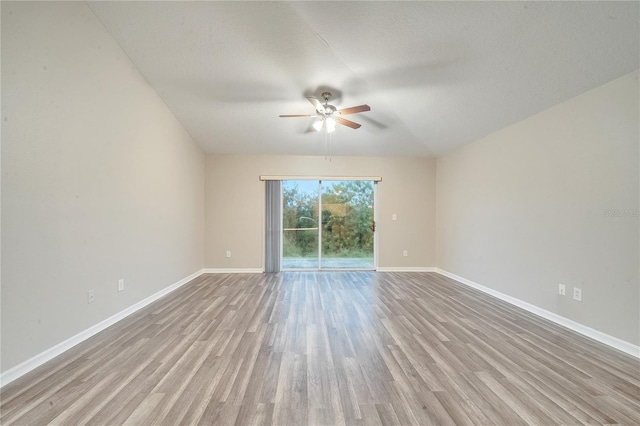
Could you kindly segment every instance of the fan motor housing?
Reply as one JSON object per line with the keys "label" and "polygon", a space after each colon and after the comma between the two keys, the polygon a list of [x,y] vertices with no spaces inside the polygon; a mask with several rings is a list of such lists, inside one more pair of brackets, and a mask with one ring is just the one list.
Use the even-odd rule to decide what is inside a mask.
{"label": "fan motor housing", "polygon": [[326,115],[330,115],[334,113],[336,110],[336,108],[332,105],[325,105],[324,107],[325,113]]}

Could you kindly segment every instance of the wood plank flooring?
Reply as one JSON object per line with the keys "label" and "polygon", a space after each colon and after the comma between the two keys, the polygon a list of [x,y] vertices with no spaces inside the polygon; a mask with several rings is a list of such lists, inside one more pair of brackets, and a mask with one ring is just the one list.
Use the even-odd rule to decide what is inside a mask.
{"label": "wood plank flooring", "polygon": [[0,423],[8,425],[156,425],[228,424],[327,425],[471,425],[640,424],[640,363],[635,359],[434,273],[322,272],[289,272],[276,274],[203,275],[182,288],[115,325],[2,389]]}

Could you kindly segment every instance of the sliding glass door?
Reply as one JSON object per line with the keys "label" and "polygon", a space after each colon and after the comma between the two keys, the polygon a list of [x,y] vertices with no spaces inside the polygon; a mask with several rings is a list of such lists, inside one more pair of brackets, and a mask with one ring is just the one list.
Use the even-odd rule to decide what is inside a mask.
{"label": "sliding glass door", "polygon": [[320,185],[318,181],[283,181],[282,190],[283,201],[282,214],[283,218],[282,255],[282,269],[317,269],[319,265],[319,231],[318,210]]}
{"label": "sliding glass door", "polygon": [[322,228],[321,233],[322,245],[321,268],[332,269],[348,268],[353,269],[374,269],[374,212],[373,208],[374,200],[374,183],[370,181],[322,181],[322,194],[321,198],[322,214]]}
{"label": "sliding glass door", "polygon": [[282,238],[283,244],[282,269],[375,269],[374,254],[374,205],[375,187],[373,181],[344,180],[340,181],[283,181],[283,233]]}

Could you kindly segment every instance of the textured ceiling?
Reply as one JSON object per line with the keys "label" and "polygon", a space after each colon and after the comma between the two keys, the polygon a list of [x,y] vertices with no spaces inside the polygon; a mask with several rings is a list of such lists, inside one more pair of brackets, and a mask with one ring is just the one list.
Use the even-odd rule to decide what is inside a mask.
{"label": "textured ceiling", "polygon": [[206,152],[221,153],[321,155],[325,152],[323,134],[305,134],[311,120],[306,118],[279,118],[278,114],[309,114],[314,112],[304,95],[317,95],[328,88],[336,95],[333,104],[339,108],[368,103],[372,111],[346,117],[363,125],[356,131],[340,125],[332,137],[332,155],[435,156],[475,140],[639,68],[639,2],[197,2],[100,2],[88,3],[94,12],[179,120]]}

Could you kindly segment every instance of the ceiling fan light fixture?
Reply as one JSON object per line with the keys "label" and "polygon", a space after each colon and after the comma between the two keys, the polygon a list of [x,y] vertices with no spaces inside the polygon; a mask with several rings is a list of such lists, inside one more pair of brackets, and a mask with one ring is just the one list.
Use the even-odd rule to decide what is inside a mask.
{"label": "ceiling fan light fixture", "polygon": [[331,94],[330,92],[323,92],[322,97],[324,104],[317,98],[313,96],[307,96],[306,99],[315,107],[316,115],[303,114],[291,115],[280,115],[280,117],[312,117],[316,119],[312,124],[312,128],[319,133],[323,128],[327,135],[335,131],[338,124],[355,129],[359,129],[361,125],[352,121],[344,119],[340,116],[370,111],[370,107],[366,104],[337,110],[335,106],[328,104]]}
{"label": "ceiling fan light fixture", "polygon": [[326,129],[328,133],[331,133],[335,131],[336,127],[336,122],[335,118],[331,117],[327,117],[325,121],[326,123]]}

